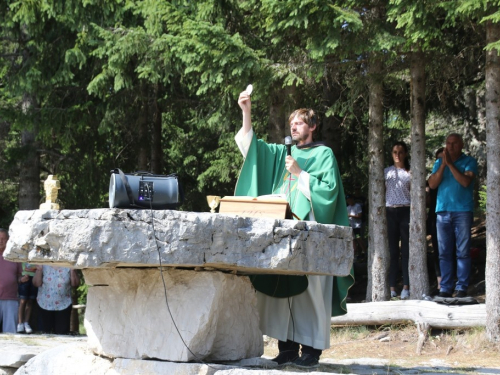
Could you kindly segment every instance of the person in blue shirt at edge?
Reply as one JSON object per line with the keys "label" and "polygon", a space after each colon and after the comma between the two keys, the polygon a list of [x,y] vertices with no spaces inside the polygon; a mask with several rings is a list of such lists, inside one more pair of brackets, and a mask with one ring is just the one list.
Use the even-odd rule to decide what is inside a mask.
{"label": "person in blue shirt at edge", "polygon": [[[435,162],[432,173],[428,181],[430,189],[435,189],[439,187],[436,206],[436,222],[439,252],[439,261],[441,272],[441,279],[439,297],[452,297],[455,290],[454,297],[463,298],[467,296],[471,266],[470,248],[471,244],[471,228],[473,220],[474,203],[473,198],[474,180],[477,173],[477,161],[473,157],[465,155],[462,151],[463,147],[463,139],[459,134],[453,133],[446,138],[446,144],[442,157]],[[454,271],[454,259],[453,254],[456,250],[456,273],[457,281],[455,286]]]}
{"label": "person in blue shirt at edge", "polygon": [[[269,144],[255,138],[251,123],[251,102],[249,92],[243,91],[239,97],[238,104],[242,110],[243,120],[242,127],[235,139],[245,159],[235,190],[237,196],[256,196],[268,194],[285,194],[293,212],[302,220],[314,220],[320,223],[349,226],[345,198],[339,171],[335,158],[331,149],[320,142],[313,142],[313,134],[318,128],[318,117],[312,109],[298,109],[288,117],[292,139],[298,144],[291,147],[291,155],[287,155],[286,145]],[[346,314],[346,299],[348,290],[354,282],[352,270],[350,275],[342,277],[312,275],[308,276],[265,275],[255,276],[250,278],[257,292],[258,307],[260,318],[260,327],[263,333],[278,340],[279,355],[272,359],[279,365],[292,364],[301,368],[313,368],[319,366],[319,359],[323,349],[330,348],[330,336],[331,316]],[[298,350],[302,345],[300,357]]]}

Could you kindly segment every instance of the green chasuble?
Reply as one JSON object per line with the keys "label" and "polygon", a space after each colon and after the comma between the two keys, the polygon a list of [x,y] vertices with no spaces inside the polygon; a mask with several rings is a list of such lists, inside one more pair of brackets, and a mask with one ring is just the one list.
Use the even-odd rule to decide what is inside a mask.
{"label": "green chasuble", "polygon": [[[268,144],[261,140],[257,140],[254,134],[237,183],[235,191],[235,196],[250,196],[255,197],[268,194],[285,194],[290,205],[292,212],[302,220],[307,220],[311,211],[316,221],[325,224],[335,224],[345,226],[349,226],[345,196],[336,160],[331,149],[325,146],[320,146],[300,149],[292,145],[292,156],[297,162],[300,168],[309,173],[311,202],[298,190],[298,177],[291,175],[285,168],[286,146],[275,144]],[[266,275],[251,278],[256,289],[268,295],[280,297],[286,297],[298,294],[307,288],[307,276],[284,276]],[[345,277],[333,277],[332,316],[342,315],[347,312],[346,305],[347,290],[355,283],[352,269],[351,274]],[[267,288],[262,288],[263,284],[267,284]],[[272,295],[268,290],[274,290]]]}

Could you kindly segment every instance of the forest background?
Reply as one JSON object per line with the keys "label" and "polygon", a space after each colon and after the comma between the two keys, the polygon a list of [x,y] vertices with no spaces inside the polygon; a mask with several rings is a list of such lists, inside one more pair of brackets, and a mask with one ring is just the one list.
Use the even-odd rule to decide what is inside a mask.
{"label": "forest background", "polygon": [[435,151],[451,131],[464,135],[466,151],[479,160],[480,171],[475,182],[478,191],[487,186],[487,330],[491,339],[500,340],[500,171],[499,97],[500,93],[500,0],[335,0],[201,0],[197,1],[125,0],[48,0],[0,1],[0,226],[8,227],[17,210],[37,209],[42,199],[42,183],[50,173],[60,177],[59,205],[64,209],[107,207],[110,171],[116,167],[128,172],[140,170],[161,174],[178,173],[186,196],[181,210],[208,211],[206,195],[231,195],[243,160],[233,140],[241,124],[241,114],[236,97],[250,83],[254,84],[252,120],[257,134],[268,141],[281,143],[287,131],[287,115],[297,107],[315,108],[321,116],[321,139],[330,144],[337,158],[346,192],[365,199],[369,232],[369,284],[366,300],[388,300],[388,259],[383,168],[392,164],[389,151],[393,142],[402,139],[410,145],[412,170],[411,266],[411,298],[417,298],[428,291],[425,231],[425,182],[431,170]]}

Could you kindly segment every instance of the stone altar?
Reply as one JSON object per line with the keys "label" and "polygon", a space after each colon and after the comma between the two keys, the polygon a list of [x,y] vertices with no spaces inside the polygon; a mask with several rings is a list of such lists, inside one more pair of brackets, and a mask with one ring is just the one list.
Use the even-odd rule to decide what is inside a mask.
{"label": "stone altar", "polygon": [[18,211],[10,228],[10,238],[4,255],[8,260],[82,268],[89,289],[85,321],[90,347],[95,353],[107,356],[136,359],[153,358],[181,362],[206,360],[224,361],[261,356],[263,348],[261,333],[259,329],[255,294],[248,278],[240,275],[260,273],[287,274],[318,274],[343,276],[349,273],[353,260],[351,228],[303,221],[249,218],[214,214],[161,210],[91,209],[93,210],[31,211]]}

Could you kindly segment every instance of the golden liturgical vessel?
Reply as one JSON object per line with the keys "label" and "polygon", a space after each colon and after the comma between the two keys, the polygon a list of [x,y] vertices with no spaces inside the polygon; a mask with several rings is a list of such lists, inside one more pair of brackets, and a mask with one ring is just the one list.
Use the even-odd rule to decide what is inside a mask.
{"label": "golden liturgical vessel", "polygon": [[209,206],[211,210],[210,211],[211,213],[215,213],[215,209],[218,207],[221,197],[219,196],[218,196],[211,195],[207,196],[207,201]]}

